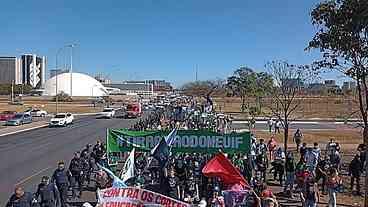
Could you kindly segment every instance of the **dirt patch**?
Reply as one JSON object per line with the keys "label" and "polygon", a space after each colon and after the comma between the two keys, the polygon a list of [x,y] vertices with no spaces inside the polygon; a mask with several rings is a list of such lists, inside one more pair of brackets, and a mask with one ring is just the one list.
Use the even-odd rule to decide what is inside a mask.
{"label": "dirt patch", "polygon": [[[298,98],[301,102],[295,113],[295,118],[335,118],[359,118],[359,113],[353,113],[358,111],[358,104],[353,98],[349,97],[331,97],[327,96],[325,97],[302,97]],[[215,104],[216,110],[227,113],[240,113],[241,105],[241,99],[232,97],[217,97],[213,99]],[[271,114],[270,107],[273,101],[271,98],[265,98],[261,99],[260,103],[256,103],[256,101],[254,98],[250,98],[246,100],[250,107],[251,106],[261,106],[263,116],[268,116]]]}

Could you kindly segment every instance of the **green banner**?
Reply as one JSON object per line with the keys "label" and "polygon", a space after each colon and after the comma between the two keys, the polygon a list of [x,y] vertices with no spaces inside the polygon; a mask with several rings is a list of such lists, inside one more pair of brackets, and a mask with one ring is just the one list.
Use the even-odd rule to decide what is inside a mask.
{"label": "green banner", "polygon": [[[172,147],[172,152],[197,153],[217,153],[220,149],[226,153],[248,153],[250,149],[250,132],[224,134],[220,134],[212,131],[196,130],[178,130],[176,135],[175,142]],[[125,152],[129,152],[134,146],[137,151],[150,151],[161,139],[166,137],[171,131],[132,131],[125,129],[108,129],[107,134],[107,153]]]}

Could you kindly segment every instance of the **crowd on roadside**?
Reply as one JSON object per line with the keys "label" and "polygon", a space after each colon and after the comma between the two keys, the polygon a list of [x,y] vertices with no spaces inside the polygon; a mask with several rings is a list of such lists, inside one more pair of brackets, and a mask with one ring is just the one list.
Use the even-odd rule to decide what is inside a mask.
{"label": "crowd on roadside", "polygon": [[[202,174],[203,168],[214,155],[207,153],[173,153],[165,166],[160,166],[159,162],[151,157],[149,153],[141,153],[137,155],[135,160],[136,176],[125,183],[128,185],[151,190],[195,206],[223,207],[227,206],[266,207],[279,205],[277,197],[268,185],[273,180],[283,189],[282,196],[288,198],[299,198],[304,207],[316,207],[321,194],[328,194],[328,206],[335,207],[337,195],[344,190],[341,175],[342,170],[347,170],[351,178],[351,190],[357,196],[361,196],[360,179],[364,171],[365,159],[365,148],[362,144],[357,150],[357,153],[348,165],[348,169],[343,169],[340,145],[332,138],[323,151],[319,146],[318,142],[309,147],[303,140],[302,130],[298,129],[294,135],[296,150],[285,151],[277,142],[275,136],[280,131],[281,123],[273,122],[271,118],[268,123],[270,133],[270,137],[267,141],[252,134],[250,149],[249,153],[226,154],[226,156],[239,171],[246,180],[248,187],[246,194],[236,201],[230,199],[228,194],[229,186],[225,186],[221,179],[207,177]],[[16,188],[6,207],[28,207],[36,205],[47,207],[67,206],[68,201],[79,199],[83,192],[90,183],[95,183],[96,188],[106,188],[112,186],[111,178],[100,167],[108,167],[105,145],[99,141],[93,146],[89,144],[82,151],[77,152],[67,168],[64,161],[59,162],[56,170],[50,177],[44,176],[36,189],[36,194],[27,193],[20,187]],[[131,130],[155,130],[179,128],[196,130],[201,129],[211,130],[220,133],[232,133],[231,118],[222,114],[218,114],[213,111],[210,105],[199,106],[189,100],[185,105],[172,105],[154,110],[131,126]],[[71,191],[71,200],[68,197],[68,191]],[[255,121],[249,123],[254,127]]]}
{"label": "crowd on roadside", "polygon": [[[9,199],[5,207],[66,207],[70,201],[76,201],[81,198],[83,192],[93,179],[92,177],[99,169],[98,165],[103,166],[107,166],[106,153],[106,149],[104,144],[99,139],[93,147],[92,144],[87,144],[83,150],[74,153],[74,157],[70,160],[69,165],[64,161],[60,161],[57,163],[57,167],[51,176],[43,176],[39,184],[35,188],[34,193],[28,192],[25,191],[22,186],[16,186],[13,194]],[[68,196],[69,192],[71,192],[71,196]]]}

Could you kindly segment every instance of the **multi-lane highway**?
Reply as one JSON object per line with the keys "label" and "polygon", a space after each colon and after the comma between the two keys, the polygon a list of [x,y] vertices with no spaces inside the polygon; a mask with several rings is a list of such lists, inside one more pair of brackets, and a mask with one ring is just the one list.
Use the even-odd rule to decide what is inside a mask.
{"label": "multi-lane highway", "polygon": [[72,157],[74,152],[80,150],[88,143],[94,144],[97,139],[104,139],[106,135],[106,128],[125,128],[130,126],[135,120],[113,119],[97,119],[93,116],[76,119],[74,125],[64,128],[43,128],[6,136],[0,137],[0,206],[4,206],[6,202],[13,190],[15,185],[20,185],[29,191],[34,191],[42,176],[47,175],[51,175],[56,167],[59,160],[64,160],[68,162]]}

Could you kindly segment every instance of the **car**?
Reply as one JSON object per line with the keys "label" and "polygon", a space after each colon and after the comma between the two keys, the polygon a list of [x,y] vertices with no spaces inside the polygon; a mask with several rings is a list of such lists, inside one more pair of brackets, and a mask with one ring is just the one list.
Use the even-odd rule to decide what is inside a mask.
{"label": "car", "polygon": [[72,124],[74,120],[74,116],[70,113],[58,113],[51,119],[49,125],[50,127],[55,126],[66,126]]}
{"label": "car", "polygon": [[31,112],[31,116],[36,117],[44,117],[48,114],[47,111],[38,109],[33,109]]}
{"label": "car", "polygon": [[111,108],[106,108],[98,115],[100,115],[99,118],[110,118],[110,119],[114,117],[115,115],[115,109]]}
{"label": "car", "polygon": [[16,114],[16,112],[14,111],[2,111],[4,112],[0,113],[0,121],[7,121],[13,118]]}
{"label": "car", "polygon": [[31,116],[28,114],[23,113],[19,113],[17,114],[12,118],[10,119],[6,122],[7,127],[8,126],[17,126],[25,124],[32,123],[32,116]]}

